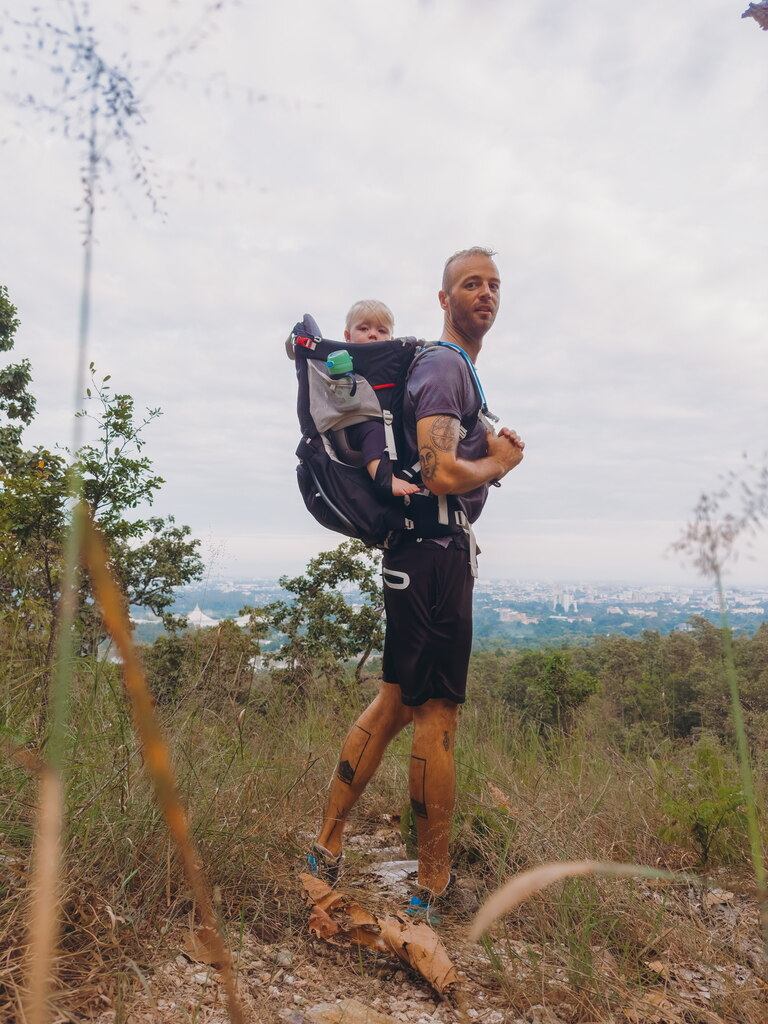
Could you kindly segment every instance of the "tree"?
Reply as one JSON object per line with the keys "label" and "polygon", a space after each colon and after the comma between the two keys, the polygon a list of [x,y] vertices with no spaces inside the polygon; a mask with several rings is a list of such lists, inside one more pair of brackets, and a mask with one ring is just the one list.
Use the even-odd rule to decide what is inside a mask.
{"label": "tree", "polygon": [[[0,469],[12,464],[19,454],[20,442],[23,427],[31,422],[35,411],[35,400],[28,390],[31,379],[31,368],[29,360],[23,359],[20,363],[6,365],[0,372],[0,412],[4,413],[7,422],[0,424]],[[15,333],[19,326],[16,307],[11,303],[6,285],[0,285],[0,351],[9,351],[14,347]]]}
{"label": "tree", "polygon": [[643,674],[642,645],[635,640],[624,636],[611,635],[597,638],[594,644],[595,672],[600,681],[605,699],[614,715],[621,720],[622,725],[629,725],[643,717],[638,708],[638,694]]}
{"label": "tree", "polygon": [[[274,664],[284,664],[285,678],[300,691],[305,689],[314,676],[325,676],[330,683],[342,682],[344,662],[356,657],[355,678],[360,683],[364,666],[373,650],[380,649],[383,643],[382,611],[383,599],[379,576],[378,557],[358,541],[346,541],[310,560],[305,574],[294,578],[280,577],[280,585],[296,597],[290,601],[275,601],[262,607],[263,616],[286,638],[280,648],[265,657]],[[356,584],[363,597],[363,604],[356,609],[350,605],[339,588],[342,583]]]}
{"label": "tree", "polygon": [[572,728],[575,712],[599,686],[596,678],[585,671],[573,669],[569,653],[553,652],[547,659],[537,692],[538,716],[540,722],[545,728],[568,732]]}
{"label": "tree", "polygon": [[[112,572],[122,586],[128,603],[146,608],[167,619],[175,588],[202,576],[199,542],[191,537],[190,527],[177,525],[173,516],[130,518],[130,511],[151,503],[165,480],[154,472],[151,460],[143,453],[145,429],[162,413],[159,409],[148,409],[142,419],[137,419],[132,395],[111,393],[108,376],[98,381],[91,363],[91,384],[86,398],[95,408],[77,413],[95,421],[97,440],[72,453],[72,472],[80,476],[82,492],[108,542]],[[58,454],[43,448],[23,451],[20,430],[15,424],[3,435],[4,457],[0,462],[0,601],[3,611],[16,611],[25,630],[37,636],[45,632],[48,660],[51,656],[65,537],[71,514],[64,447]],[[86,581],[82,581],[79,624],[83,649],[94,651],[104,634]],[[34,399],[25,392],[28,375],[14,376],[16,391],[8,386],[6,403],[1,408],[26,424],[34,413]],[[3,339],[11,339],[19,324],[4,288],[0,292]]]}
{"label": "tree", "polygon": [[82,445],[74,455],[75,466],[82,482],[82,496],[90,506],[94,519],[109,539],[127,540],[140,536],[145,531],[146,523],[140,519],[133,521],[126,519],[125,512],[144,503],[152,504],[155,493],[166,481],[152,472],[152,461],[141,453],[146,442],[144,429],[162,414],[160,408],[148,409],[141,422],[136,423],[133,397],[126,394],[111,394],[110,374],[98,381],[95,374],[95,365],[90,363],[91,387],[86,389],[87,398],[96,404],[96,411],[82,410],[75,415],[95,422],[99,436],[95,443]]}
{"label": "tree", "polygon": [[41,632],[49,633],[58,599],[62,546],[67,519],[67,487],[65,459],[41,449],[25,453],[18,449],[15,456],[15,467],[12,472],[7,465],[0,470],[0,610],[20,615],[20,624],[38,638]]}
{"label": "tree", "polygon": [[538,687],[544,672],[547,660],[547,656],[544,651],[536,650],[525,650],[516,655],[505,671],[502,683],[502,698],[506,704],[528,717],[531,706],[530,692]]}
{"label": "tree", "polygon": [[[0,371],[0,413],[4,414],[0,427],[0,610],[21,613],[20,626],[38,642],[27,644],[28,650],[37,649],[43,658],[50,653],[50,642],[40,639],[50,625],[57,599],[61,540],[66,520],[66,490],[65,459],[42,448],[24,452],[21,443],[23,429],[34,417],[36,399],[30,394],[31,370],[29,360],[25,359],[18,363],[8,365]],[[0,285],[0,351],[11,351],[20,322],[5,285]]]}
{"label": "tree", "polygon": [[542,731],[558,730],[566,732],[572,728],[575,712],[598,687],[597,679],[587,671],[573,667],[571,653],[562,651],[541,651],[529,650],[520,653],[506,674],[503,685],[502,695],[505,702],[523,713],[524,718],[535,722]]}
{"label": "tree", "polygon": [[143,659],[154,695],[160,703],[171,703],[194,691],[204,691],[206,707],[220,708],[228,705],[233,706],[246,700],[251,689],[256,668],[256,660],[260,653],[260,640],[267,634],[267,625],[262,621],[260,609],[249,609],[249,623],[243,628],[231,619],[222,620],[217,626],[198,630],[188,630],[182,634],[162,635],[143,649]]}
{"label": "tree", "polygon": [[[97,427],[98,437],[95,443],[83,445],[75,455],[74,466],[81,478],[83,496],[90,506],[96,523],[105,534],[109,546],[111,567],[130,605],[146,608],[164,619],[166,626],[173,628],[175,621],[167,611],[174,601],[174,589],[201,577],[204,568],[198,552],[199,541],[192,538],[189,526],[177,526],[173,516],[130,519],[125,513],[143,504],[152,504],[156,493],[165,481],[153,471],[152,461],[142,453],[146,440],[144,430],[162,414],[160,409],[147,409],[143,418],[137,422],[134,399],[131,395],[111,392],[109,375],[98,381],[91,362],[91,387],[87,389],[87,398],[97,406],[94,412],[83,410],[77,415],[90,418]],[[82,593],[85,642],[93,648],[104,637],[87,590]]]}

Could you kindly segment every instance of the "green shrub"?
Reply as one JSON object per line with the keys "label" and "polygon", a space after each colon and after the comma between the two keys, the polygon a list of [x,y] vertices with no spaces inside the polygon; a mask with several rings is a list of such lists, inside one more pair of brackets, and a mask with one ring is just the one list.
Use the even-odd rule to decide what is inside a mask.
{"label": "green shrub", "polygon": [[737,861],[745,856],[746,830],[746,817],[743,809],[744,799],[736,767],[727,763],[724,751],[716,739],[704,736],[692,749],[690,758],[680,765],[667,762],[655,766],[659,783],[660,806],[668,821],[660,830],[661,839],[691,846],[699,858],[699,864],[704,868],[714,859],[725,862]]}

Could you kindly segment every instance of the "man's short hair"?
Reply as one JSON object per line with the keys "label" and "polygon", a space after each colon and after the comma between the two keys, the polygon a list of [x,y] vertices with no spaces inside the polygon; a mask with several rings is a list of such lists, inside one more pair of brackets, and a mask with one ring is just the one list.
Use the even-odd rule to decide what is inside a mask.
{"label": "man's short hair", "polygon": [[372,318],[380,323],[389,327],[390,331],[394,329],[394,317],[391,311],[383,302],[376,300],[361,300],[354,303],[348,312],[346,318],[345,329],[349,331],[355,322],[362,318]]}
{"label": "man's short hair", "polygon": [[450,278],[449,269],[455,262],[468,256],[484,256],[492,259],[496,255],[495,251],[489,248],[479,246],[475,246],[462,250],[458,251],[449,257],[445,264],[442,279],[442,290],[447,291]]}

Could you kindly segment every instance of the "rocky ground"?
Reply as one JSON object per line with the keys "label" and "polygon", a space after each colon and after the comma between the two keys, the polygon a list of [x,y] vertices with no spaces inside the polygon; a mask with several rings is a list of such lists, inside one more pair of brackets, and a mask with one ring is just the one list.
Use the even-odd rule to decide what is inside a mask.
{"label": "rocky ground", "polygon": [[[602,1009],[593,984],[589,997],[574,989],[558,959],[508,928],[503,941],[486,947],[467,940],[465,923],[446,921],[436,929],[458,974],[458,983],[444,998],[424,979],[393,956],[344,942],[338,945],[312,935],[309,930],[294,929],[291,938],[265,943],[248,929],[234,942],[237,982],[246,1020],[266,1024],[390,1024],[394,1022],[458,1024],[742,1024],[768,1024],[768,988],[760,976],[766,967],[753,900],[712,884],[708,889],[694,888],[683,894],[684,914],[704,914],[715,939],[741,950],[740,961],[700,963],[648,958],[646,987],[628,983],[609,950],[592,949],[601,981],[612,994]],[[170,953],[125,1008],[104,1010],[97,1018],[97,1024],[144,1024],[161,1021],[173,1024],[224,1024],[229,1020],[221,978],[188,928],[169,935]],[[379,847],[368,850],[374,862],[342,878],[338,886],[375,915],[390,913],[406,902],[412,862],[404,862],[402,847]],[[650,902],[666,902],[667,895],[650,885],[641,890]]]}

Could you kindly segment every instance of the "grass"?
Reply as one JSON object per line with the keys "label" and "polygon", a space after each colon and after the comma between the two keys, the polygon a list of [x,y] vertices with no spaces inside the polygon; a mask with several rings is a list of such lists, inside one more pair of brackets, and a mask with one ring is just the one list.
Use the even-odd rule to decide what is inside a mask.
{"label": "grass", "polygon": [[[734,729],[752,865],[760,910],[761,926],[765,956],[768,965],[768,883],[760,824],[765,808],[758,803],[753,762],[747,733],[723,583],[724,573],[751,544],[754,538],[763,528],[768,512],[768,460],[754,465],[745,455],[742,465],[726,475],[719,490],[703,494],[696,506],[693,517],[672,549],[687,557],[702,575],[711,580],[719,600],[725,672],[730,696],[732,725]],[[764,975],[768,982],[768,966]]]}
{"label": "grass", "polygon": [[[219,894],[218,910],[232,944],[244,928],[268,942],[304,943],[305,911],[295,883],[295,870],[319,817],[340,739],[355,711],[320,691],[305,701],[286,702],[266,675],[258,678],[246,703],[193,687],[177,705],[158,708],[167,734],[171,737],[174,767],[200,859]],[[153,793],[153,783],[134,735],[116,666],[89,660],[78,661],[72,685],[72,713],[64,747],[65,811],[62,894],[64,928],[56,965],[55,1007],[77,1014],[111,999],[127,1003],[140,975],[149,983],[171,933],[187,921],[194,902]],[[473,879],[484,896],[514,873],[548,861],[583,860],[628,861],[673,869],[692,869],[697,859],[695,844],[682,834],[673,842],[662,838],[667,821],[657,777],[644,752],[627,753],[604,738],[599,703],[588,706],[572,735],[547,737],[520,723],[495,701],[466,705],[458,739],[459,794],[453,848],[460,871]],[[571,881],[534,896],[493,930],[486,974],[518,1011],[555,993],[570,1006],[573,1021],[609,1014],[628,998],[640,1000],[659,980],[649,963],[697,965],[724,979],[717,1003],[725,1020],[738,995],[746,1023],[764,1019],[749,1009],[749,987],[728,980],[745,955],[724,929],[712,929],[713,910],[695,909],[688,884],[591,878]],[[21,949],[25,885],[37,801],[36,778],[19,763],[5,761],[0,769],[3,829],[0,883],[0,949]],[[353,832],[374,832],[406,803],[407,739],[395,745],[355,813]],[[728,865],[716,860],[708,868],[741,899],[751,893],[748,836],[733,832]],[[17,734],[32,740],[37,716],[36,694],[4,670],[2,703],[11,702]],[[0,963],[0,1016],[15,1004],[19,961],[10,951]],[[660,756],[683,773],[695,762],[695,745],[666,743]]]}

